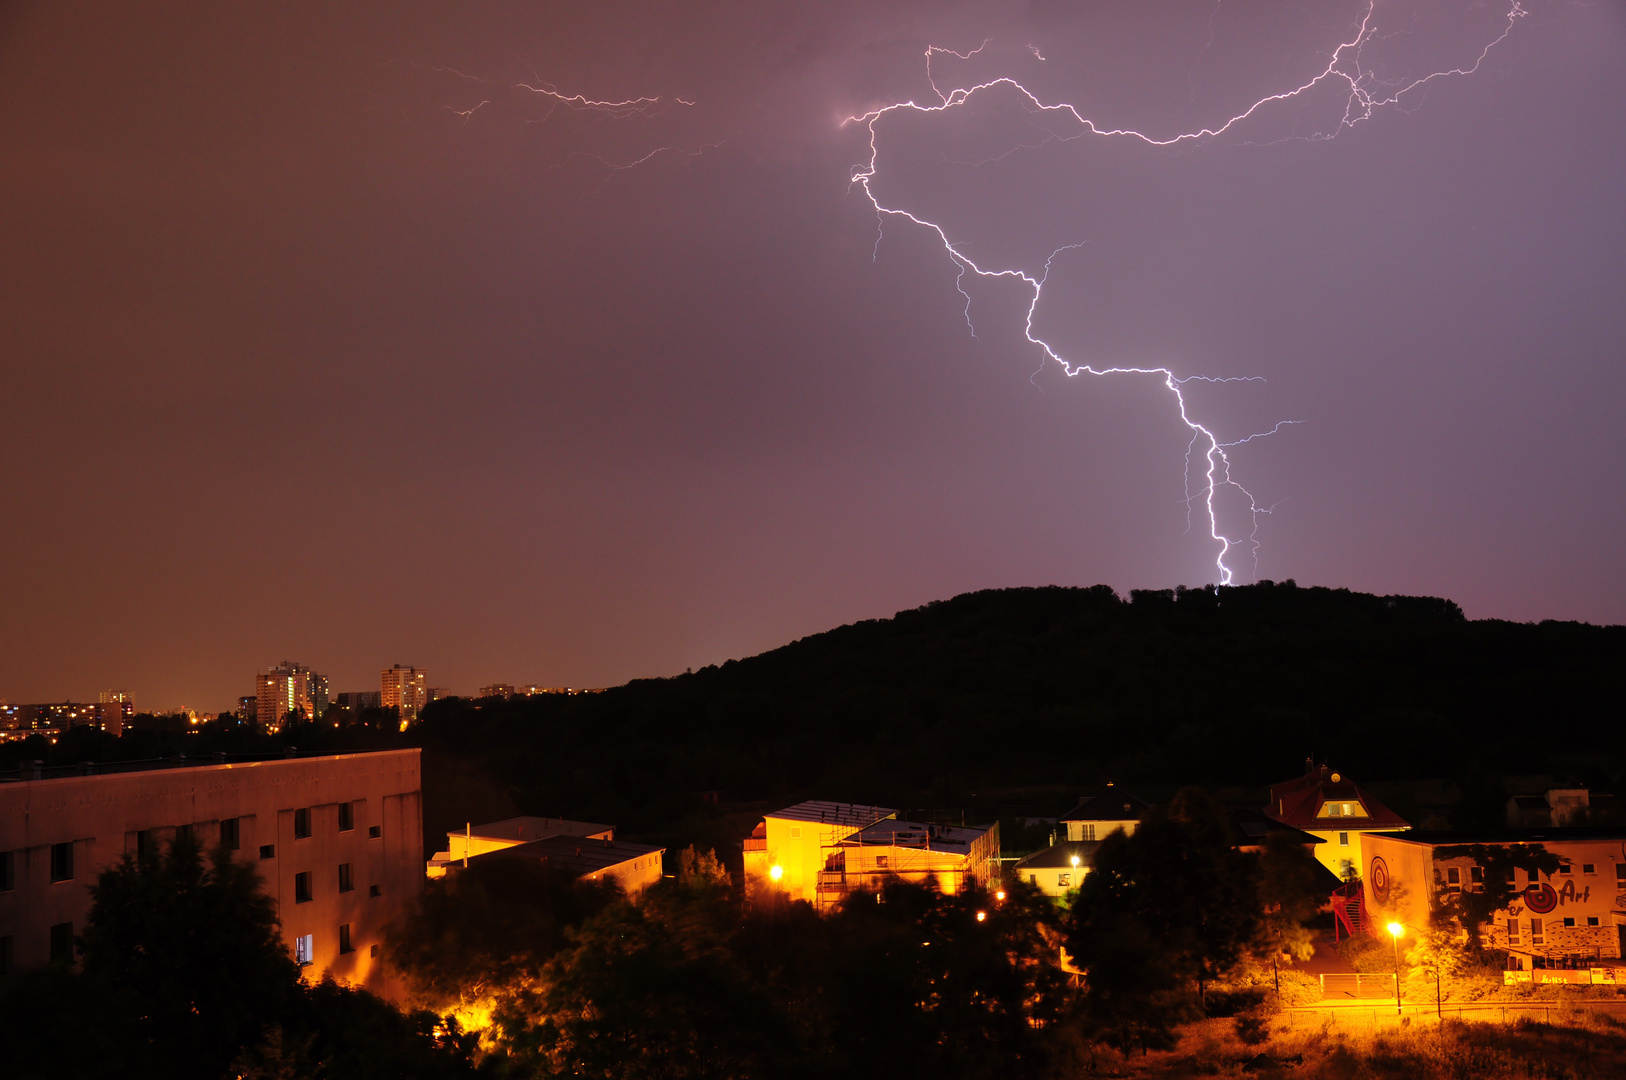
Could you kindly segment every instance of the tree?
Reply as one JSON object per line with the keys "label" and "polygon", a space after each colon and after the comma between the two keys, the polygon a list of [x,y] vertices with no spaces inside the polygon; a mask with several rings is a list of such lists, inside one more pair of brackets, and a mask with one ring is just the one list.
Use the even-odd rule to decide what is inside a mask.
{"label": "tree", "polygon": [[[1207,983],[1233,968],[1258,937],[1262,917],[1254,859],[1233,847],[1225,812],[1205,792],[1187,788],[1178,793],[1166,810],[1149,814],[1132,835],[1116,832],[1104,841],[1070,911],[1068,951],[1087,971],[1086,1011],[1099,1031],[1123,1048],[1132,1040],[1144,1046],[1164,1044],[1175,1023],[1204,1004]],[[1196,1003],[1182,1000],[1195,983]]]}
{"label": "tree", "polygon": [[216,1080],[233,1064],[246,1076],[320,1076],[333,1080],[364,1080],[401,1075],[437,1078],[470,1075],[469,1043],[432,1013],[403,1014],[364,991],[327,983],[310,989],[282,944],[273,901],[259,891],[256,872],[220,849],[206,863],[196,844],[183,835],[166,849],[127,857],[98,876],[86,929],[79,940],[80,970],[52,969],[15,979],[0,1000],[0,1045],[7,1047],[6,1075],[24,1078],[61,1076]]}
{"label": "tree", "polygon": [[1313,935],[1308,926],[1326,899],[1325,892],[1318,888],[1320,865],[1291,837],[1278,833],[1268,835],[1264,850],[1258,856],[1258,894],[1261,916],[1252,950],[1259,956],[1276,962],[1308,959],[1314,950]]}
{"label": "tree", "polygon": [[1514,870],[1552,874],[1560,868],[1562,860],[1539,844],[1466,844],[1437,847],[1434,852],[1435,865],[1448,860],[1467,859],[1481,871],[1481,881],[1459,881],[1459,891],[1452,893],[1444,880],[1437,880],[1435,909],[1440,916],[1454,921],[1467,938],[1468,948],[1475,953],[1482,952],[1482,927],[1499,912],[1504,910],[1523,892],[1516,885]]}
{"label": "tree", "polygon": [[534,859],[495,858],[479,861],[467,868],[427,882],[417,904],[401,923],[391,928],[385,950],[387,964],[405,977],[416,999],[435,1008],[447,1008],[503,992],[503,988],[537,976],[547,961],[568,944],[567,931],[611,903],[612,889],[576,881],[574,875]]}
{"label": "tree", "polygon": [[91,891],[93,901],[87,927],[79,942],[84,979],[105,988],[133,1013],[136,1043],[129,1048],[133,1062],[144,1062],[151,1073],[216,1078],[242,1047],[257,1041],[267,1018],[286,1016],[295,1008],[302,991],[298,969],[281,942],[274,901],[260,890],[256,872],[221,849],[205,864],[197,845],[182,834],[162,854],[152,849],[138,859],[127,854],[118,865],[102,873]]}

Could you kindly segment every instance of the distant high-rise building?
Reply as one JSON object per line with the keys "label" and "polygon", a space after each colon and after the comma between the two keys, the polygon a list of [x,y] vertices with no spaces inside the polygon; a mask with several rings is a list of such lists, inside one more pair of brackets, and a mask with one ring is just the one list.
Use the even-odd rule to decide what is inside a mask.
{"label": "distant high-rise building", "polygon": [[324,712],[328,704],[328,686],[326,678],[297,662],[285,661],[269,672],[256,676],[256,719],[266,731],[274,732],[279,729],[289,712],[299,713],[307,720],[313,720]]}
{"label": "distant high-rise building", "polygon": [[238,720],[247,723],[253,723],[257,718],[257,697],[253,695],[247,695],[239,698],[235,714]]}
{"label": "distant high-rise building", "polygon": [[455,692],[448,688],[442,687],[429,687],[426,692],[426,703],[452,698],[456,696]]}
{"label": "distant high-rise building", "polygon": [[134,706],[129,695],[125,692],[108,690],[100,692],[96,715],[99,723],[103,730],[116,736],[121,734],[124,727],[134,716]]}
{"label": "distant high-rise building", "polygon": [[506,700],[515,696],[516,691],[514,686],[509,684],[493,684],[480,688],[478,695],[481,698],[501,698]]}
{"label": "distant high-rise building", "polygon": [[381,691],[354,691],[338,693],[336,702],[340,707],[356,712],[368,708],[377,708],[381,706]]}
{"label": "distant high-rise building", "polygon": [[400,717],[403,727],[417,720],[419,712],[427,702],[426,670],[398,664],[381,671],[381,703],[384,708],[395,710]]}

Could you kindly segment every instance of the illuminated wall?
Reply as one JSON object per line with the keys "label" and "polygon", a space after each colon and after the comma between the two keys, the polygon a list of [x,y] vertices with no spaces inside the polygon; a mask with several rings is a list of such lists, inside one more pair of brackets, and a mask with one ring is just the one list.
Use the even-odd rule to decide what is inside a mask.
{"label": "illuminated wall", "polygon": [[[236,857],[259,871],[264,891],[277,901],[284,939],[292,953],[301,940],[311,947],[306,975],[314,981],[326,974],[391,994],[374,955],[387,923],[400,916],[422,889],[423,867],[419,750],[412,749],[61,778],[0,784],[0,857],[7,861],[7,889],[0,889],[0,937],[10,937],[13,962],[19,969],[44,965],[51,957],[52,927],[72,926],[68,933],[82,933],[90,906],[89,887],[103,869],[148,844],[168,845],[178,827],[189,828],[207,851],[236,833]],[[341,927],[348,927],[349,951],[341,949]]]}

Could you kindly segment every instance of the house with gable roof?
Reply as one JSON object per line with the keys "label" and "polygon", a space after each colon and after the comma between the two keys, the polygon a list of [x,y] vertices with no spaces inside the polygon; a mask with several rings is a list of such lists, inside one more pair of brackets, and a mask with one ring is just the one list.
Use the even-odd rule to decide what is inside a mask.
{"label": "house with gable roof", "polygon": [[1310,834],[1324,841],[1315,846],[1316,859],[1344,881],[1359,877],[1364,864],[1362,838],[1370,833],[1391,833],[1409,830],[1411,825],[1349,779],[1307,758],[1303,776],[1272,786],[1264,814],[1271,819]]}

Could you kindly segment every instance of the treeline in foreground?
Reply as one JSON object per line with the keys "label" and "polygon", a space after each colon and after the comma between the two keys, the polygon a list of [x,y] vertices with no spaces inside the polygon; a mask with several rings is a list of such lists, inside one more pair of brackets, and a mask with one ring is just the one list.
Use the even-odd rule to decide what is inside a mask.
{"label": "treeline in foreground", "polygon": [[[0,997],[0,1038],[9,1077],[331,1078],[418,1077],[775,1078],[845,1076],[979,1078],[1225,1073],[1292,1066],[1311,1076],[1608,1076],[1570,1063],[1626,1061],[1626,1038],[1596,1029],[1562,1042],[1525,1028],[1500,1032],[1494,1045],[1472,1029],[1438,1029],[1429,1044],[1402,1033],[1362,1042],[1336,1030],[1293,1029],[1276,1007],[1304,988],[1274,970],[1285,959],[1306,954],[1316,901],[1313,862],[1292,844],[1247,854],[1232,846],[1224,813],[1201,792],[1184,791],[1129,838],[1117,833],[1098,849],[1097,868],[1063,908],[1021,885],[949,895],[896,881],[878,893],[859,893],[823,917],[803,904],[743,905],[712,854],[685,851],[680,875],[646,892],[637,903],[524,860],[491,860],[427,885],[421,904],[391,935],[386,957],[422,1008],[406,1013],[356,988],[304,984],[280,943],[271,902],[257,892],[252,870],[182,845],[102,874],[75,968],[15,977]],[[1460,1070],[1447,1042],[1478,1065]]]}

